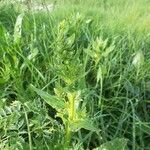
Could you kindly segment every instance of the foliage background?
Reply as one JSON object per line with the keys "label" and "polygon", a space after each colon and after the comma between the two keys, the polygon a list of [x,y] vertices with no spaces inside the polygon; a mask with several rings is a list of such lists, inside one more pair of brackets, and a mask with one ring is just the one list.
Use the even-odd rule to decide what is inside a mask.
{"label": "foliage background", "polygon": [[[101,148],[109,141],[119,138],[125,140],[118,142],[124,145],[127,143],[129,149],[138,150],[150,148],[150,100],[150,17],[150,1],[146,0],[111,0],[103,1],[93,0],[87,1],[83,0],[73,1],[63,0],[65,1],[56,1],[53,12],[43,11],[27,10],[25,3],[10,3],[10,1],[1,1],[0,4],[0,100],[0,148],[5,150],[28,149],[60,149],[63,147],[69,149],[92,149],[97,147]],[[64,99],[65,107],[61,111],[56,108],[61,106],[58,100]],[[75,123],[75,119],[89,120],[83,124]],[[46,0],[44,6],[55,2]],[[71,130],[71,126],[73,129],[67,137],[67,129]],[[56,100],[58,105],[52,102],[51,97]],[[70,97],[73,97],[74,105],[72,106]],[[74,117],[72,120],[71,113],[74,109]],[[43,90],[49,96],[43,96]],[[41,0],[37,2],[41,5]],[[38,89],[33,88],[32,85]]]}

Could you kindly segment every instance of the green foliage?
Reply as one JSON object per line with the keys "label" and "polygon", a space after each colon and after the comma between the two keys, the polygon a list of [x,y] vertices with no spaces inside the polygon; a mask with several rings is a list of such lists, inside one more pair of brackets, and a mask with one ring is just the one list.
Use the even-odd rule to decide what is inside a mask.
{"label": "green foliage", "polygon": [[14,29],[14,43],[18,43],[20,41],[21,37],[21,32],[22,24],[23,14],[20,14],[17,18]]}
{"label": "green foliage", "polygon": [[93,149],[96,150],[114,150],[112,149],[119,150],[125,150],[127,145],[127,141],[125,139],[121,139],[117,138],[118,139],[115,139],[109,142],[103,144],[98,148]]}
{"label": "green foliage", "polygon": [[[11,4],[4,1],[0,5],[0,149],[5,150],[22,150],[34,150],[87,149],[96,149],[121,150],[125,149],[142,150],[140,149],[148,150],[150,147],[150,112],[149,108],[150,90],[150,53],[149,49],[150,41],[149,30],[150,32],[149,11],[149,1],[145,0],[113,0],[105,1],[91,0],[87,1],[83,0],[76,1],[72,0],[56,1],[53,12],[41,11],[38,12],[25,9],[26,3],[17,3]],[[45,1],[47,4],[51,1]]]}
{"label": "green foliage", "polygon": [[65,108],[65,104],[63,100],[56,98],[58,97],[52,96],[48,94],[47,93],[35,88],[34,86],[31,86],[36,93],[44,99],[46,103],[47,103],[54,108],[59,112],[60,112]]}

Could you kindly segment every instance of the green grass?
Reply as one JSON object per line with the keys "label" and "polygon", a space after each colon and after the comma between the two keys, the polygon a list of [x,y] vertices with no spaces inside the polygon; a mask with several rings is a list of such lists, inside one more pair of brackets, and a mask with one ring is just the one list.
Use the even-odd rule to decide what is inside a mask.
{"label": "green grass", "polygon": [[[5,150],[35,150],[60,150],[62,149],[67,150],[71,149],[75,150],[90,149],[100,150],[104,149],[109,150],[122,150],[126,149],[137,150],[150,150],[150,50],[150,16],[148,12],[150,11],[150,2],[147,0],[113,0],[101,1],[95,0],[83,1],[85,0],[73,1],[65,0],[63,1],[57,1],[53,12],[34,12],[30,10],[25,11],[23,5],[18,4],[12,5],[3,3],[0,7],[0,149]],[[53,2],[47,0],[47,4]]]}

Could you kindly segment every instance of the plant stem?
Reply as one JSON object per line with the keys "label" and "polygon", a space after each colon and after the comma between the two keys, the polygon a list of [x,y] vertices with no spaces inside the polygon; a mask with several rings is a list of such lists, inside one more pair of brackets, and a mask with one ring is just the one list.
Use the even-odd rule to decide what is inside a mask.
{"label": "plant stem", "polygon": [[71,134],[70,127],[70,123],[68,123],[66,129],[66,139],[65,137],[66,142],[65,140],[65,145],[64,149],[67,150],[69,149],[69,146],[71,138]]}
{"label": "plant stem", "polygon": [[28,118],[27,113],[24,107],[23,108],[24,112],[27,125],[28,134],[29,144],[29,150],[32,150],[33,149],[32,146],[31,133],[30,131]]}

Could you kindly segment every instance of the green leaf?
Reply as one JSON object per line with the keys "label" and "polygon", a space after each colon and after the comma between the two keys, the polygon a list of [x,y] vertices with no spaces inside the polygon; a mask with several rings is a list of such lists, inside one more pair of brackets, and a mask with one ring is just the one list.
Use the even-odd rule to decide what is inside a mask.
{"label": "green leaf", "polygon": [[127,140],[123,138],[117,138],[113,140],[105,143],[101,145],[101,146],[94,149],[92,150],[126,150],[127,148]]}
{"label": "green leaf", "polygon": [[[6,103],[6,99],[5,98],[1,98],[3,99],[0,99],[0,108],[3,108],[4,107]],[[0,94],[1,94],[1,93],[0,92]]]}
{"label": "green leaf", "polygon": [[61,99],[60,99],[55,96],[53,96],[49,94],[48,93],[43,91],[39,89],[38,89],[32,85],[30,86],[32,90],[33,89],[43,100],[44,98],[44,101],[59,112],[63,109],[65,109],[65,102]]}
{"label": "green leaf", "polygon": [[20,41],[21,35],[21,30],[22,22],[24,15],[25,14],[20,14],[17,18],[14,29],[14,43],[18,43]]}
{"label": "green leaf", "polygon": [[146,82],[145,85],[145,89],[148,91],[150,91],[150,82]]}
{"label": "green leaf", "polygon": [[70,48],[72,46],[75,40],[75,34],[72,34],[71,36],[66,39],[67,44]]}
{"label": "green leaf", "polygon": [[150,123],[148,122],[137,122],[136,125],[137,133],[140,129],[141,130],[149,135],[150,135]]}
{"label": "green leaf", "polygon": [[0,79],[0,84],[3,84],[7,82],[5,79],[1,78]]}
{"label": "green leaf", "polygon": [[132,63],[135,67],[139,68],[144,62],[144,55],[142,51],[140,50],[141,51],[137,51],[134,56]]}
{"label": "green leaf", "polygon": [[110,53],[114,50],[115,46],[113,45],[107,48],[106,49],[102,54],[103,57],[108,57]]}
{"label": "green leaf", "polygon": [[102,70],[100,65],[97,72],[97,83],[100,81],[102,81]]}
{"label": "green leaf", "polygon": [[93,125],[92,121],[88,118],[84,119],[80,119],[76,121],[72,122],[71,126],[70,127],[73,132],[75,132],[81,129],[82,128],[86,129],[87,130],[94,131],[98,131],[98,129]]}
{"label": "green leaf", "polygon": [[8,64],[4,64],[4,68],[1,68],[0,66],[0,84],[3,84],[7,82],[10,78],[10,71],[11,71]]}
{"label": "green leaf", "polygon": [[[3,44],[7,43],[7,40],[8,36],[7,38],[8,34],[7,31],[4,26],[0,23],[0,32],[1,38],[0,39],[0,43]],[[0,53],[1,53],[1,52],[0,51]]]}

